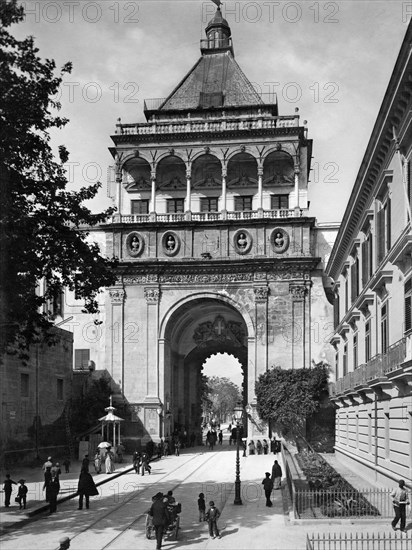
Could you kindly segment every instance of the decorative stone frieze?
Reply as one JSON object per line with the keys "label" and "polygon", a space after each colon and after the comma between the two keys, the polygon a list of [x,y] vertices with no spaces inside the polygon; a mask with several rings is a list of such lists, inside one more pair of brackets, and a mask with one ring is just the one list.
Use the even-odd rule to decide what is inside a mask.
{"label": "decorative stone frieze", "polygon": [[144,288],[144,293],[146,300],[148,304],[154,303],[158,303],[160,299],[160,289],[156,288]]}
{"label": "decorative stone frieze", "polygon": [[227,321],[220,315],[215,318],[215,321],[207,321],[198,325],[193,334],[193,339],[198,347],[207,347],[211,340],[223,343],[229,341],[236,347],[239,347],[245,345],[245,336],[246,336],[241,323],[233,321]]}
{"label": "decorative stone frieze", "polygon": [[111,303],[123,303],[125,298],[125,290],[120,288],[112,288],[110,289],[109,290],[109,294],[111,301]]}

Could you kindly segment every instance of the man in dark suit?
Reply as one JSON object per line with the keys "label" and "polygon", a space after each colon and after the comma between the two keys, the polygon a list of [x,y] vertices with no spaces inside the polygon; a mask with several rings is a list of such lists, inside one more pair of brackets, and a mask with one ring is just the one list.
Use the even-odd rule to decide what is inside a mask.
{"label": "man in dark suit", "polygon": [[159,492],[153,498],[153,503],[149,511],[149,515],[153,517],[153,525],[155,529],[157,545],[156,546],[156,550],[161,550],[162,539],[164,531],[168,524],[170,520],[169,513],[167,509],[167,502],[163,502],[163,493]]}

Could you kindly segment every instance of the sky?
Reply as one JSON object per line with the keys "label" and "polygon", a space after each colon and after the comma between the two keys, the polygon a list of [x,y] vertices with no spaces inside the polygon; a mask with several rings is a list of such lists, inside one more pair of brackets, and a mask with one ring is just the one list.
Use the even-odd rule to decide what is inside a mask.
{"label": "sky", "polygon": [[[280,115],[294,114],[297,106],[302,120],[308,120],[309,138],[313,139],[313,156],[309,187],[310,213],[321,222],[337,222],[341,220],[412,13],[411,1],[270,1],[253,1],[225,1],[221,11],[231,27],[236,59],[243,71],[260,93],[277,92]],[[66,128],[52,133],[53,147],[63,143],[70,152],[68,175],[71,187],[76,188],[102,180],[103,186],[98,196],[89,205],[94,212],[110,205],[106,190],[107,167],[113,162],[108,150],[118,117],[124,123],[144,122],[143,99],[166,97],[200,57],[199,40],[205,37],[204,29],[216,9],[211,0],[101,0],[96,2],[84,0],[31,0],[26,3],[26,20],[11,29],[19,39],[29,34],[35,37],[40,57],[55,59],[58,67],[71,60],[73,72],[65,77],[59,95],[62,106],[61,113],[70,120]]]}

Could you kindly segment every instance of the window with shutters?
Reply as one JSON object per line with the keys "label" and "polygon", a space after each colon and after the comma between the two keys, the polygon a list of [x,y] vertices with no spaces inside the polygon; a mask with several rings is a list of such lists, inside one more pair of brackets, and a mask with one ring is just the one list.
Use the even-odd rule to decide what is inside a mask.
{"label": "window with shutters", "polygon": [[371,357],[371,334],[370,329],[371,331],[371,326],[370,321],[368,321],[365,326],[365,362],[369,361]]}
{"label": "window with shutters", "polygon": [[377,259],[378,265],[382,260],[386,254],[389,250],[391,246],[391,200],[388,194],[383,204],[381,209],[377,212]]}
{"label": "window with shutters", "polygon": [[358,334],[356,333],[354,333],[353,338],[353,369],[355,370],[358,366]]}
{"label": "window with shutters", "polygon": [[345,297],[344,295],[345,301],[345,312],[346,314],[348,310],[349,300],[349,277],[347,274],[345,281]]}
{"label": "window with shutters", "polygon": [[90,350],[88,349],[75,349],[75,364],[74,366],[75,370],[87,370],[90,357]]}
{"label": "window with shutters", "polygon": [[172,199],[167,199],[167,213],[183,213],[184,211],[184,199],[182,198],[174,198]]}
{"label": "window with shutters", "polygon": [[362,287],[366,287],[367,283],[373,274],[373,241],[371,232],[369,231],[365,240],[362,244],[362,265],[361,267],[362,271],[361,275],[362,283]]}
{"label": "window with shutters", "polygon": [[235,197],[235,211],[248,211],[252,210],[252,201],[253,197],[251,196],[239,196]]}
{"label": "window with shutters", "polygon": [[347,359],[348,359],[347,355],[348,349],[347,344],[346,342],[344,346],[343,357],[343,376],[346,376],[347,372],[348,374],[348,370]]}
{"label": "window with shutters", "polygon": [[385,354],[387,350],[388,346],[388,341],[389,337],[388,332],[388,305],[386,302],[381,308],[381,353]]}
{"label": "window with shutters", "polygon": [[285,209],[289,209],[289,195],[287,194],[280,194],[278,195],[272,195],[271,198],[271,208],[272,210]]}
{"label": "window with shutters", "polygon": [[217,197],[208,197],[204,198],[200,198],[200,204],[201,212],[217,212],[218,210],[218,202],[219,198]]}
{"label": "window with shutters", "polygon": [[410,332],[412,329],[412,319],[411,315],[412,311],[412,278],[405,282],[404,291],[404,330],[405,334]]}
{"label": "window with shutters", "polygon": [[334,328],[336,329],[339,324],[340,320],[340,297],[338,292],[336,290],[334,298],[334,303],[333,307],[334,307],[333,311],[334,315]]}
{"label": "window with shutters", "polygon": [[354,261],[354,262],[351,267],[351,300],[352,304],[355,301],[359,294],[359,258],[357,254]]}
{"label": "window with shutters", "polygon": [[335,375],[337,381],[339,378],[339,351],[336,351],[335,356]]}
{"label": "window with shutters", "polygon": [[149,200],[131,200],[131,214],[134,215],[141,215],[148,214],[149,212]]}

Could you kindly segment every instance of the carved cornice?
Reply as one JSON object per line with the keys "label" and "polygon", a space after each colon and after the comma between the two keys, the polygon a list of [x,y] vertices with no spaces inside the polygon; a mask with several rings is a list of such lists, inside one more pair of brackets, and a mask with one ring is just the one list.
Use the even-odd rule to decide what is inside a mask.
{"label": "carved cornice", "polygon": [[111,301],[111,303],[115,304],[116,303],[123,303],[125,298],[125,290],[121,288],[112,288],[110,289],[109,290],[109,294]]}
{"label": "carved cornice", "polygon": [[306,285],[304,284],[290,284],[289,287],[289,291],[292,296],[293,300],[297,301],[304,300],[308,290]]}
{"label": "carved cornice", "polygon": [[158,303],[160,299],[160,289],[158,288],[144,288],[144,293],[146,300],[148,304],[154,303]]}

